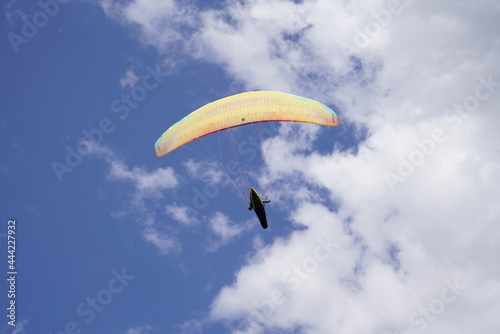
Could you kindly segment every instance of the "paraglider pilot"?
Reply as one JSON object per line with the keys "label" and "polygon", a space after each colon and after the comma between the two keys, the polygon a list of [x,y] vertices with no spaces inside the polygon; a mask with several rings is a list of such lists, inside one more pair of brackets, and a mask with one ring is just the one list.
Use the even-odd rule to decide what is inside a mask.
{"label": "paraglider pilot", "polygon": [[265,207],[265,203],[269,203],[271,201],[269,200],[265,200],[263,201],[260,196],[254,188],[250,188],[250,201],[248,209],[250,210],[254,210],[261,224],[262,228],[267,229],[268,225],[266,216]]}

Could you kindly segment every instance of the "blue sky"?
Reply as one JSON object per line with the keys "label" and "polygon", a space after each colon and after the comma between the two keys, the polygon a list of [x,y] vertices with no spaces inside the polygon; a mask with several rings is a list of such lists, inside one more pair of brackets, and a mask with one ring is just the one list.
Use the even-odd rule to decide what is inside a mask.
{"label": "blue sky", "polygon": [[[500,79],[497,63],[499,53],[498,6],[494,0],[456,5],[453,1],[432,2],[350,1],[174,1],[10,1],[3,3],[1,59],[0,160],[2,276],[7,277],[6,224],[15,218],[17,243],[16,328],[3,317],[0,333],[121,333],[125,334],[264,333],[496,333],[498,326],[500,272],[496,265],[500,239],[498,199],[499,153],[497,128]],[[213,100],[249,90],[275,90],[311,97],[333,108],[342,122],[334,128],[309,125],[264,123],[241,127],[208,136],[161,158],[154,157],[153,144],[168,127],[192,111]],[[272,202],[268,207],[269,230],[263,230],[220,167],[208,158],[213,153],[225,167],[236,159],[243,173],[232,176],[245,197],[250,185],[270,195]],[[1,305],[8,305],[8,287],[2,279]]]}

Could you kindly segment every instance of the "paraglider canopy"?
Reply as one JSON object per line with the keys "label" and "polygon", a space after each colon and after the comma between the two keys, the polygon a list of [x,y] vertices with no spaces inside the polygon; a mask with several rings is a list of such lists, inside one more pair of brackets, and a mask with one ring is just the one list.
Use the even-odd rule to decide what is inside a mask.
{"label": "paraglider canopy", "polygon": [[231,96],[212,102],[194,111],[173,125],[155,142],[155,155],[160,157],[191,141],[215,132],[230,128],[258,122],[278,121],[301,122],[332,126],[338,125],[339,121],[336,114],[328,107],[314,100],[290,94],[270,91],[252,91]]}

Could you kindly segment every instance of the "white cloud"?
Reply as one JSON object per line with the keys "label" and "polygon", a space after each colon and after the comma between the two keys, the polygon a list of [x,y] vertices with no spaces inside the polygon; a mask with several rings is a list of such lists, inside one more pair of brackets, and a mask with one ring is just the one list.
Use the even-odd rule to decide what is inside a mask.
{"label": "white cloud", "polygon": [[216,162],[211,160],[196,161],[192,159],[190,159],[186,161],[185,160],[184,165],[189,175],[193,178],[207,183],[211,183],[218,184],[227,181],[226,178],[227,177],[220,165]]}
{"label": "white cloud", "polygon": [[165,209],[165,213],[170,216],[175,220],[186,226],[192,226],[198,223],[198,219],[195,213],[193,208],[183,205],[179,205],[175,203],[170,205],[167,205]]}
{"label": "white cloud", "polygon": [[210,229],[213,233],[215,237],[210,243],[208,250],[210,251],[214,251],[221,247],[240,235],[244,231],[252,227],[248,222],[238,223],[231,221],[229,217],[224,214],[220,212],[216,212],[209,220],[208,224]]}
{"label": "white cloud", "polygon": [[138,78],[135,73],[132,69],[128,69],[125,74],[121,77],[119,81],[122,88],[135,86],[135,85],[139,78]]}
{"label": "white cloud", "polygon": [[148,324],[134,328],[131,328],[126,331],[126,334],[140,334],[157,333],[157,330],[156,330],[151,326]]}
{"label": "white cloud", "polygon": [[154,214],[150,211],[149,206],[155,206],[155,200],[162,198],[165,191],[173,189],[179,184],[172,168],[160,168],[150,171],[142,167],[130,167],[112,151],[107,147],[87,142],[85,144],[90,155],[101,158],[109,164],[108,182],[121,182],[130,183],[134,186],[130,196],[124,204],[124,208],[121,211],[112,213],[112,217],[121,219],[131,217],[137,221],[142,227],[142,238],[157,247],[159,253],[163,255],[172,253],[177,254],[181,252],[182,248],[182,244],[177,238],[175,234],[170,227],[158,222]]}
{"label": "white cloud", "polygon": [[195,8],[184,3],[173,0],[158,1],[150,0],[136,0],[125,3],[111,0],[102,0],[100,3],[107,16],[129,25],[137,29],[139,40],[146,45],[152,45],[166,53],[174,48],[174,46],[182,46],[181,42],[188,36],[187,32],[195,26],[197,21]]}
{"label": "white cloud", "polygon": [[[277,239],[256,253],[237,273],[233,283],[221,289],[210,310],[211,320],[224,322],[232,333],[262,333],[277,329],[310,333],[392,333],[413,332],[496,333],[500,325],[495,314],[500,313],[500,273],[496,254],[500,252],[499,203],[500,149],[498,145],[500,90],[500,72],[498,68],[500,37],[491,32],[497,30],[500,7],[494,0],[458,3],[454,1],[407,1],[398,9],[389,1],[340,1],[322,0],[295,2],[276,0],[255,0],[244,2],[234,2],[219,10],[209,10],[195,14],[203,24],[185,38],[184,49],[199,59],[219,64],[247,89],[272,89],[292,92],[335,105],[340,114],[341,126],[323,131],[341,133],[344,123],[367,129],[367,139],[351,151],[314,152],[317,128],[297,126],[292,133],[284,126],[279,136],[265,142],[263,153],[278,184],[273,195],[281,205],[294,200],[289,219],[307,229],[297,230],[285,239]],[[337,248],[322,262],[314,255],[320,237],[331,237]],[[155,35],[163,26],[143,24],[140,30],[149,42],[162,51],[167,40],[155,41]],[[386,173],[398,174],[400,178],[391,188]],[[293,189],[305,195],[297,199],[289,195]],[[346,51],[345,44],[355,46]],[[136,0],[134,5],[147,5]]]}
{"label": "white cloud", "polygon": [[186,334],[199,334],[203,333],[203,322],[197,319],[190,319],[177,326],[180,331],[179,333]]}
{"label": "white cloud", "polygon": [[175,175],[173,168],[169,167],[165,168],[158,168],[151,172],[142,167],[137,167],[129,168],[123,160],[122,160],[107,147],[96,145],[87,141],[85,145],[88,149],[89,154],[101,157],[108,163],[110,167],[108,175],[108,179],[115,181],[124,181],[132,183],[136,189],[133,196],[135,204],[139,205],[144,198],[162,198],[162,191],[172,189],[178,186],[178,181]]}
{"label": "white cloud", "polygon": [[28,16],[24,8],[20,9],[22,8],[20,7],[24,7],[22,2],[18,0],[9,0],[11,1],[6,1],[4,5],[5,7],[5,14],[6,22],[10,27],[15,26],[16,22],[16,21],[20,20],[19,21]]}
{"label": "white cloud", "polygon": [[182,251],[182,245],[176,238],[171,236],[168,232],[164,233],[160,232],[157,227],[149,226],[143,229],[142,235],[145,240],[151,243],[157,247],[160,254],[164,255],[172,253],[177,254]]}
{"label": "white cloud", "polygon": [[15,328],[12,332],[12,334],[21,334],[25,333],[25,328],[24,328],[28,322],[28,320],[21,320],[17,322]]}

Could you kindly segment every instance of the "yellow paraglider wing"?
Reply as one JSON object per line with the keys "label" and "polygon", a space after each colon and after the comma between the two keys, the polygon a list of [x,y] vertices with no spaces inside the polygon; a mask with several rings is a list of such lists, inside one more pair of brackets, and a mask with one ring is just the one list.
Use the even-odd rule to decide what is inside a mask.
{"label": "yellow paraglider wing", "polygon": [[331,126],[335,126],[339,124],[337,116],[330,108],[314,100],[290,94],[270,91],[253,91],[230,96],[210,103],[194,111],[170,127],[157,141],[155,145],[155,155],[160,157],[191,141],[215,132],[234,127],[258,122],[277,121],[303,122]]}

